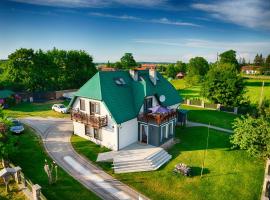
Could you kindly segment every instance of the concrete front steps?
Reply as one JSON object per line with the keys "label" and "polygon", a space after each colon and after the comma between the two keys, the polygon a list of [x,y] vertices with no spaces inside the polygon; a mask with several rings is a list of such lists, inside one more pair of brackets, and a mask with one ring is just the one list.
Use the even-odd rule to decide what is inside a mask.
{"label": "concrete front steps", "polygon": [[157,148],[154,153],[149,156],[145,157],[142,157],[138,155],[132,155],[132,156],[128,154],[124,155],[118,155],[114,160],[113,164],[113,168],[115,173],[126,173],[133,172],[148,171],[152,171],[157,169],[167,162],[173,157],[165,151],[165,150],[161,148]]}

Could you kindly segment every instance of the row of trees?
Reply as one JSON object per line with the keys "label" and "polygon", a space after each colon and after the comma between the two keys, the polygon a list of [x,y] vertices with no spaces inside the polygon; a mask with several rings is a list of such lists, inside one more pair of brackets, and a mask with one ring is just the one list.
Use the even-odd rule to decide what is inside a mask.
{"label": "row of trees", "polygon": [[91,56],[84,51],[69,50],[71,51],[54,49],[47,51],[28,49],[21,48],[8,56],[8,60],[1,65],[2,73],[0,81],[0,87],[5,88],[9,88],[15,90],[36,92],[43,91],[59,90],[63,89],[78,88],[96,73],[96,69]]}

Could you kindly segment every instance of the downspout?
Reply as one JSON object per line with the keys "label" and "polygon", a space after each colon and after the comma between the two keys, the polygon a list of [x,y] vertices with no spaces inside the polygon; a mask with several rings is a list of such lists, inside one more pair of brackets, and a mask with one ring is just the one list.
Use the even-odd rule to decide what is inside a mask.
{"label": "downspout", "polygon": [[121,126],[117,124],[117,151],[119,151],[119,126]]}

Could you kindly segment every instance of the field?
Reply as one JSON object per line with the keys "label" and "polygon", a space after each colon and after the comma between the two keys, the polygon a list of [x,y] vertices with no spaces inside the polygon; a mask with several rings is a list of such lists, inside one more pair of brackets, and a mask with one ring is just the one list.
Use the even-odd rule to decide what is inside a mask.
{"label": "field", "polygon": [[62,103],[67,106],[69,102],[65,101],[49,101],[51,102],[39,103],[21,103],[4,110],[4,112],[7,116],[16,118],[20,118],[32,116],[48,117],[48,116],[52,117],[56,117],[60,118],[69,117],[69,114],[62,114],[51,110],[53,104],[58,103]]}
{"label": "field", "polygon": [[[148,172],[131,173],[123,174],[113,174],[109,164],[98,164],[105,170],[123,182],[143,193],[152,199],[167,200],[185,199],[190,200],[214,200],[218,199],[222,200],[239,199],[253,200],[260,199],[261,190],[264,172],[264,161],[259,159],[249,157],[245,151],[239,150],[231,150],[229,140],[229,135],[223,133],[218,131],[210,130],[209,147],[206,156],[204,173],[202,179],[200,176],[203,156],[206,143],[207,132],[207,128],[198,127],[193,128],[177,129],[177,137],[182,141],[168,151],[174,157],[167,165],[156,171]],[[90,160],[95,161],[98,152],[102,150],[96,145],[84,139],[77,136],[72,136],[72,143],[76,151],[85,156]],[[185,163],[192,167],[193,173],[193,177],[184,177],[180,175],[176,175],[172,173],[174,166],[178,163]]]}
{"label": "field", "polygon": [[[251,102],[252,103],[258,103],[260,98],[261,92],[262,83],[263,81],[265,82],[263,96],[268,99],[270,99],[270,80],[268,79],[245,79],[246,91],[246,96]],[[190,87],[186,84],[184,79],[180,79],[178,80],[172,80],[171,82],[180,93],[182,97],[187,98],[203,98],[200,93],[200,86],[194,86]]]}
{"label": "field", "polygon": [[19,151],[12,155],[11,159],[14,164],[20,166],[25,175],[30,179],[33,183],[38,184],[42,187],[42,193],[50,200],[64,199],[67,200],[74,200],[80,197],[80,199],[89,199],[94,200],[99,199],[98,197],[70,176],[63,170],[58,166],[58,180],[56,184],[50,185],[48,183],[48,178],[43,168],[44,167],[45,159],[51,163],[52,161],[45,152],[43,147],[42,142],[35,134],[32,129],[26,127],[24,134],[20,135],[18,145]]}

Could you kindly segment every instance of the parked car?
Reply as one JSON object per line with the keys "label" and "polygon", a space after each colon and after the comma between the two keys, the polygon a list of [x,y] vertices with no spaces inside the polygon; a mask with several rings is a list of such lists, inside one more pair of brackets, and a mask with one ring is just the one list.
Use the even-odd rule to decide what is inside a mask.
{"label": "parked car", "polygon": [[56,111],[57,112],[64,113],[68,113],[68,109],[64,106],[66,105],[60,104],[55,104],[52,106],[52,110]]}
{"label": "parked car", "polygon": [[13,123],[12,124],[10,128],[10,131],[17,134],[21,134],[24,130],[24,126],[23,125],[19,120],[15,119],[11,119],[9,120]]}

